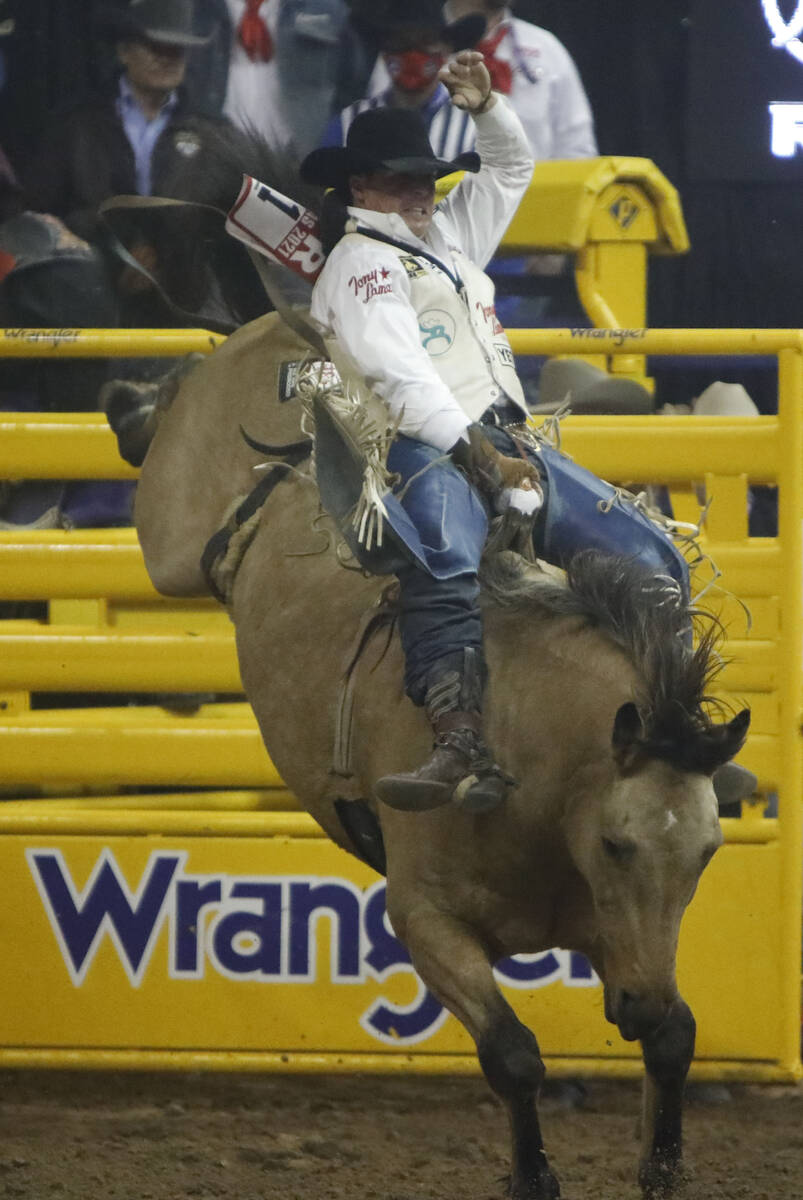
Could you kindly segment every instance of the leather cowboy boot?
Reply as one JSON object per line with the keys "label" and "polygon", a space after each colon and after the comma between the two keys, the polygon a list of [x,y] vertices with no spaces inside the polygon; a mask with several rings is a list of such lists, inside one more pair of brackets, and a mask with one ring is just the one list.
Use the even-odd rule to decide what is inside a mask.
{"label": "leather cowboy boot", "polygon": [[430,685],[425,696],[425,710],[435,735],[433,750],[428,760],[414,772],[384,776],[374,785],[377,796],[390,807],[405,811],[426,811],[451,802],[464,811],[474,814],[489,811],[501,803],[514,781],[497,766],[482,738],[481,706],[485,667],[481,654],[472,647],[443,660],[430,674]]}

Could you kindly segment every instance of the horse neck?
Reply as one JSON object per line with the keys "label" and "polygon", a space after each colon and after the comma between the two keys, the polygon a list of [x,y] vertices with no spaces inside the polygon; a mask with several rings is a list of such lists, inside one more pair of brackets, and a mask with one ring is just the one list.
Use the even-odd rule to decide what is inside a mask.
{"label": "horse neck", "polygon": [[612,775],[611,740],[616,709],[638,693],[638,673],[626,655],[608,636],[577,618],[529,619],[527,615],[489,614],[486,623],[491,654],[492,704],[490,714],[491,742],[498,757],[520,782],[511,802],[530,820],[548,823],[553,829],[562,818],[569,798],[581,787],[597,791]]}

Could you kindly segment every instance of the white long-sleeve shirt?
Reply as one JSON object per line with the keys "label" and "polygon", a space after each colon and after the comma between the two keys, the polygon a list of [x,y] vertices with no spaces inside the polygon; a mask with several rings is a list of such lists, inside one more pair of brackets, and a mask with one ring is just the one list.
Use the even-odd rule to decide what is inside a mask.
{"label": "white long-sleeve shirt", "polygon": [[[246,0],[226,0],[233,31],[224,112],[236,126],[258,132],[273,149],[286,149],[292,142],[293,133],[291,123],[285,111],[276,53],[268,62],[251,60],[235,34],[246,10]],[[264,22],[275,45],[278,30],[279,0],[263,0],[256,13]]]}
{"label": "white long-sleeve shirt", "polygon": [[[411,277],[396,249],[379,241],[346,235],[333,249],[312,293],[311,314],[325,337],[334,339],[369,385],[386,402],[394,418],[401,416],[400,432],[448,451],[478,414],[465,411],[470,393],[476,393],[476,381],[465,380],[465,389],[448,385],[438,370],[438,358],[431,345],[431,331],[423,328],[411,299]],[[348,210],[361,226],[389,237],[416,253],[432,256],[442,264],[444,278],[460,277],[461,256],[483,268],[492,256],[532,177],[533,161],[522,125],[505,101],[499,98],[491,110],[474,118],[482,167],[477,174],[468,174],[438,207],[425,240],[414,236],[401,216],[354,208]],[[461,298],[446,316],[470,324],[469,312]],[[488,374],[488,405],[501,396],[490,370]],[[496,320],[491,307],[487,320]]]}

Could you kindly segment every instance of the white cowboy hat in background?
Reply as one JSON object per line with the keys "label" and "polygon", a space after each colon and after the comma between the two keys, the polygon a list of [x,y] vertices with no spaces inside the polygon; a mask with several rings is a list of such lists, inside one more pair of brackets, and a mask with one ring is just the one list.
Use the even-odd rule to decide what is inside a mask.
{"label": "white cowboy hat in background", "polygon": [[742,384],[717,381],[708,386],[692,403],[692,414],[702,416],[760,416],[759,410]]}

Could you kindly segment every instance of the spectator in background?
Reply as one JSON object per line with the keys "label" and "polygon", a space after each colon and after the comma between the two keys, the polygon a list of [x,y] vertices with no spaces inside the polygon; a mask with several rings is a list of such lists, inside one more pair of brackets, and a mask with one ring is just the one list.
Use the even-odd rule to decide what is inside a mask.
{"label": "spectator in background", "polygon": [[[110,250],[113,240],[98,211],[101,203],[118,194],[173,194],[171,183],[233,135],[229,122],[191,114],[182,92],[188,52],[208,40],[193,31],[193,0],[132,0],[103,12],[102,29],[114,40],[121,70],[113,88],[52,119],[30,164],[22,171],[27,211],[4,227],[4,248],[17,259],[5,280],[1,298],[9,323],[51,326],[165,325],[171,322],[150,280],[154,271],[169,270],[185,289],[176,298],[188,308],[203,289],[203,245],[178,244],[174,229],[160,231],[142,214],[122,217],[115,252],[129,255],[124,266]],[[12,524],[32,524],[44,519],[92,526],[130,522],[130,485],[86,484],[59,491],[54,505],[30,484],[13,494],[14,510],[3,515]],[[100,388],[108,374],[106,361],[46,364],[25,376],[33,383],[33,403],[42,409],[98,410]],[[136,374],[164,373],[164,360],[135,360]],[[181,214],[181,224],[191,229],[191,217]]]}
{"label": "spectator in background", "polygon": [[513,16],[509,8],[492,0],[448,0],[444,10],[452,20],[472,13],[481,12],[487,20],[487,34],[478,47],[484,56],[495,90],[505,95],[524,126],[535,160],[572,159],[596,156],[597,149],[591,108],[573,59],[560,41],[545,29]]}
{"label": "spectator in background", "polygon": [[[25,212],[21,189],[0,148],[0,325],[6,327],[101,326],[115,322],[116,306],[100,255],[52,215]],[[131,483],[100,481],[0,481],[0,529],[39,528],[60,525],[114,525],[130,523]],[[105,363],[89,360],[63,361],[33,358],[5,362],[0,385],[0,409],[8,411],[91,411],[97,407],[97,395],[106,373]]]}
{"label": "spectator in background", "polygon": [[[100,255],[52,215],[26,211],[22,191],[10,163],[0,147],[0,325],[7,327],[92,327],[115,323],[116,307]],[[104,374],[103,367],[89,361],[64,362],[32,359],[4,362],[0,390],[0,410],[91,411]]]}
{"label": "spectator in background", "polygon": [[[524,126],[535,160],[593,157],[597,152],[592,111],[576,66],[563,44],[547,30],[513,16],[509,8],[492,0],[448,0],[443,7],[445,22],[453,23],[481,15],[486,23],[486,33],[476,47],[483,55],[491,77],[493,89],[506,96]],[[387,0],[377,11],[376,25],[387,30],[413,7],[399,0]],[[391,79],[384,56],[377,62],[371,77],[368,94],[373,97],[386,92]]]}
{"label": "spectator in background", "polygon": [[109,9],[102,23],[105,30],[116,39],[120,73],[113,91],[97,96],[51,123],[23,179],[30,208],[60,216],[78,236],[93,240],[98,230],[98,205],[115,194],[160,194],[163,179],[172,171],[177,160],[192,158],[202,149],[204,134],[208,131],[220,136],[220,124],[190,113],[182,95],[187,53],[209,40],[192,32],[193,0],[133,0],[123,9]]}
{"label": "spectator in background", "polygon": [[[204,308],[203,322],[228,316],[220,308],[211,262],[230,256],[228,238],[214,234],[212,215],[201,210],[117,210],[105,220],[98,211],[111,196],[154,195],[179,199],[227,210],[236,198],[244,171],[261,176],[260,147],[221,117],[208,117],[190,109],[183,87],[188,55],[207,44],[211,34],[195,33],[193,0],[129,0],[125,7],[105,8],[101,27],[115,42],[120,71],[112,87],[53,119],[23,178],[29,208],[59,216],[75,234],[103,250],[122,305],[120,320],[125,325],[191,324]],[[236,277],[225,286],[240,316],[243,289]],[[250,295],[245,319],[256,313]],[[208,236],[216,236],[214,253],[209,247]]]}
{"label": "spectator in background", "polygon": [[437,155],[450,159],[472,148],[475,140],[475,126],[468,113],[452,105],[448,91],[437,75],[449,54],[457,50],[473,48],[485,32],[485,19],[477,13],[448,24],[444,18],[440,0],[406,0],[403,4],[391,3],[373,15],[381,62],[389,78],[389,86],[378,94],[357,100],[332,118],[326,130],[322,144],[326,146],[343,146],[353,118],[367,109],[389,107],[418,109],[425,121],[430,141]]}
{"label": "spectator in background", "polygon": [[229,47],[224,112],[238,127],[259,132],[273,149],[302,156],[318,144],[334,106],[345,93],[350,98],[360,94],[373,60],[351,19],[347,0],[225,0],[228,16],[218,36]]}

